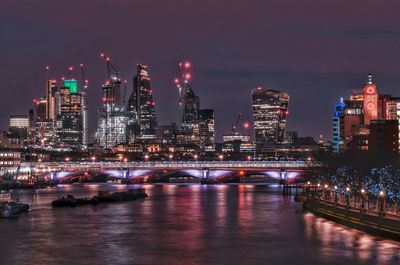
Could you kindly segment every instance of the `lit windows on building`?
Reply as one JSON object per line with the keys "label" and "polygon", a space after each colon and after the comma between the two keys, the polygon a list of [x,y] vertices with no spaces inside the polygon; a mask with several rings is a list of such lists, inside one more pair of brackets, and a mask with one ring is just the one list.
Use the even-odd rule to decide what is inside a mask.
{"label": "lit windows on building", "polygon": [[257,87],[252,92],[252,100],[254,123],[256,143],[258,146],[269,143],[274,144],[284,142],[285,136],[286,119],[288,114],[289,95],[279,91]]}

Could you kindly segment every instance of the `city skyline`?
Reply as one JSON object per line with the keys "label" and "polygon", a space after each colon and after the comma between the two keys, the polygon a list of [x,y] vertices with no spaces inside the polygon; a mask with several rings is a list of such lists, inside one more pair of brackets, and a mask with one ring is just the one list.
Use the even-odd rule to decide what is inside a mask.
{"label": "city skyline", "polygon": [[[391,18],[395,8],[366,1],[362,5],[348,4],[344,11],[339,2],[326,5],[314,3],[314,7],[307,10],[298,3],[280,6],[279,17],[270,11],[277,5],[275,0],[267,3],[253,2],[257,8],[251,8],[232,1],[227,9],[223,1],[214,4],[213,10],[206,8],[207,3],[196,3],[184,2],[177,6],[179,2],[166,4],[159,2],[157,9],[146,3],[133,4],[123,1],[111,3],[98,3],[95,7],[102,11],[112,7],[118,12],[109,15],[111,23],[102,22],[103,12],[92,13],[88,11],[94,4],[73,2],[56,4],[44,1],[35,8],[28,1],[29,11],[14,12],[19,9],[18,4],[8,2],[2,10],[8,13],[4,15],[1,30],[4,41],[0,45],[5,54],[1,57],[0,66],[4,69],[0,77],[5,100],[1,107],[0,127],[7,128],[9,114],[23,114],[31,99],[43,94],[43,67],[49,64],[62,74],[69,65],[85,64],[90,85],[88,90],[90,131],[94,132],[96,126],[95,111],[100,105],[101,85],[106,76],[104,66],[97,56],[100,51],[107,51],[129,81],[138,62],[150,66],[159,124],[167,124],[171,121],[178,121],[177,92],[172,80],[176,75],[176,63],[183,58],[190,58],[195,65],[193,86],[204,107],[215,109],[218,139],[229,130],[238,112],[251,120],[251,99],[249,91],[258,86],[284,91],[291,95],[290,115],[287,122],[288,130],[297,130],[302,135],[311,135],[316,137],[322,132],[325,139],[331,139],[330,120],[333,105],[340,96],[346,97],[356,90],[361,89],[367,73],[372,72],[383,93],[394,94],[400,80],[396,72],[398,61],[394,45],[398,39],[395,27],[399,23]],[[134,41],[130,36],[132,25],[146,22],[146,31],[140,32],[143,42]],[[110,41],[105,37],[116,28],[121,36],[126,36],[127,40],[120,42]],[[144,18],[155,16],[166,18],[162,24]],[[366,17],[374,17],[362,23],[356,22]],[[29,48],[18,43],[30,43]],[[213,90],[222,92],[212,96]],[[41,7],[46,7],[46,17]],[[136,15],[129,19],[129,12]],[[318,46],[312,45],[316,41],[320,41]],[[204,21],[197,17],[208,17]],[[152,42],[151,49],[146,43]],[[145,15],[138,10],[146,10]],[[294,14],[294,10],[304,11]],[[335,20],[339,15],[342,21]]]}

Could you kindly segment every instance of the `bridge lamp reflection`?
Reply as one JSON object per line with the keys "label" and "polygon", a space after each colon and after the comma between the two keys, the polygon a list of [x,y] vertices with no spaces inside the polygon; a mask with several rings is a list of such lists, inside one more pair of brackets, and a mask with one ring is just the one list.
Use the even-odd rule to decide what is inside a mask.
{"label": "bridge lamp reflection", "polygon": [[380,191],[379,194],[380,196],[384,196],[384,191]]}
{"label": "bridge lamp reflection", "polygon": [[339,188],[335,185],[334,188],[336,190]]}
{"label": "bridge lamp reflection", "polygon": [[363,189],[361,189],[361,193],[364,194],[365,192],[365,190]]}
{"label": "bridge lamp reflection", "polygon": [[328,187],[328,185],[326,184],[324,186],[326,190]]}
{"label": "bridge lamp reflection", "polygon": [[349,192],[350,192],[350,188],[348,187],[346,187],[346,191]]}

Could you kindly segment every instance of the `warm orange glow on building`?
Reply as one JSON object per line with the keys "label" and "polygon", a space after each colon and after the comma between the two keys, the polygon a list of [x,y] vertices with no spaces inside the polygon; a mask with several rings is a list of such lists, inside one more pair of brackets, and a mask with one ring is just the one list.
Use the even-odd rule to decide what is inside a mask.
{"label": "warm orange glow on building", "polygon": [[371,120],[375,120],[378,119],[378,96],[376,84],[372,83],[372,79],[370,82],[368,82],[364,88],[364,123],[365,125],[369,125]]}

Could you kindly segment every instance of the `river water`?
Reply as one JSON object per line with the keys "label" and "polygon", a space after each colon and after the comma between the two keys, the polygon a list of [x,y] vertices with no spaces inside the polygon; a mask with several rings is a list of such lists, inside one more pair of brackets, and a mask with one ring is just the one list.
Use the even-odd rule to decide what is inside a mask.
{"label": "river water", "polygon": [[149,198],[132,202],[52,209],[50,205],[51,201],[68,193],[78,196],[91,196],[96,194],[97,190],[124,190],[126,185],[88,184],[86,185],[68,185],[36,191],[36,195],[31,191],[19,191],[12,195],[31,205],[31,211],[23,215],[17,220],[0,220],[0,264],[149,264],[159,265],[178,264],[190,265],[195,264],[337,264],[400,264],[400,243],[371,236],[361,232],[338,225],[308,213],[303,212],[301,204],[294,202],[292,198],[282,196],[278,187],[247,185],[145,185]]}

